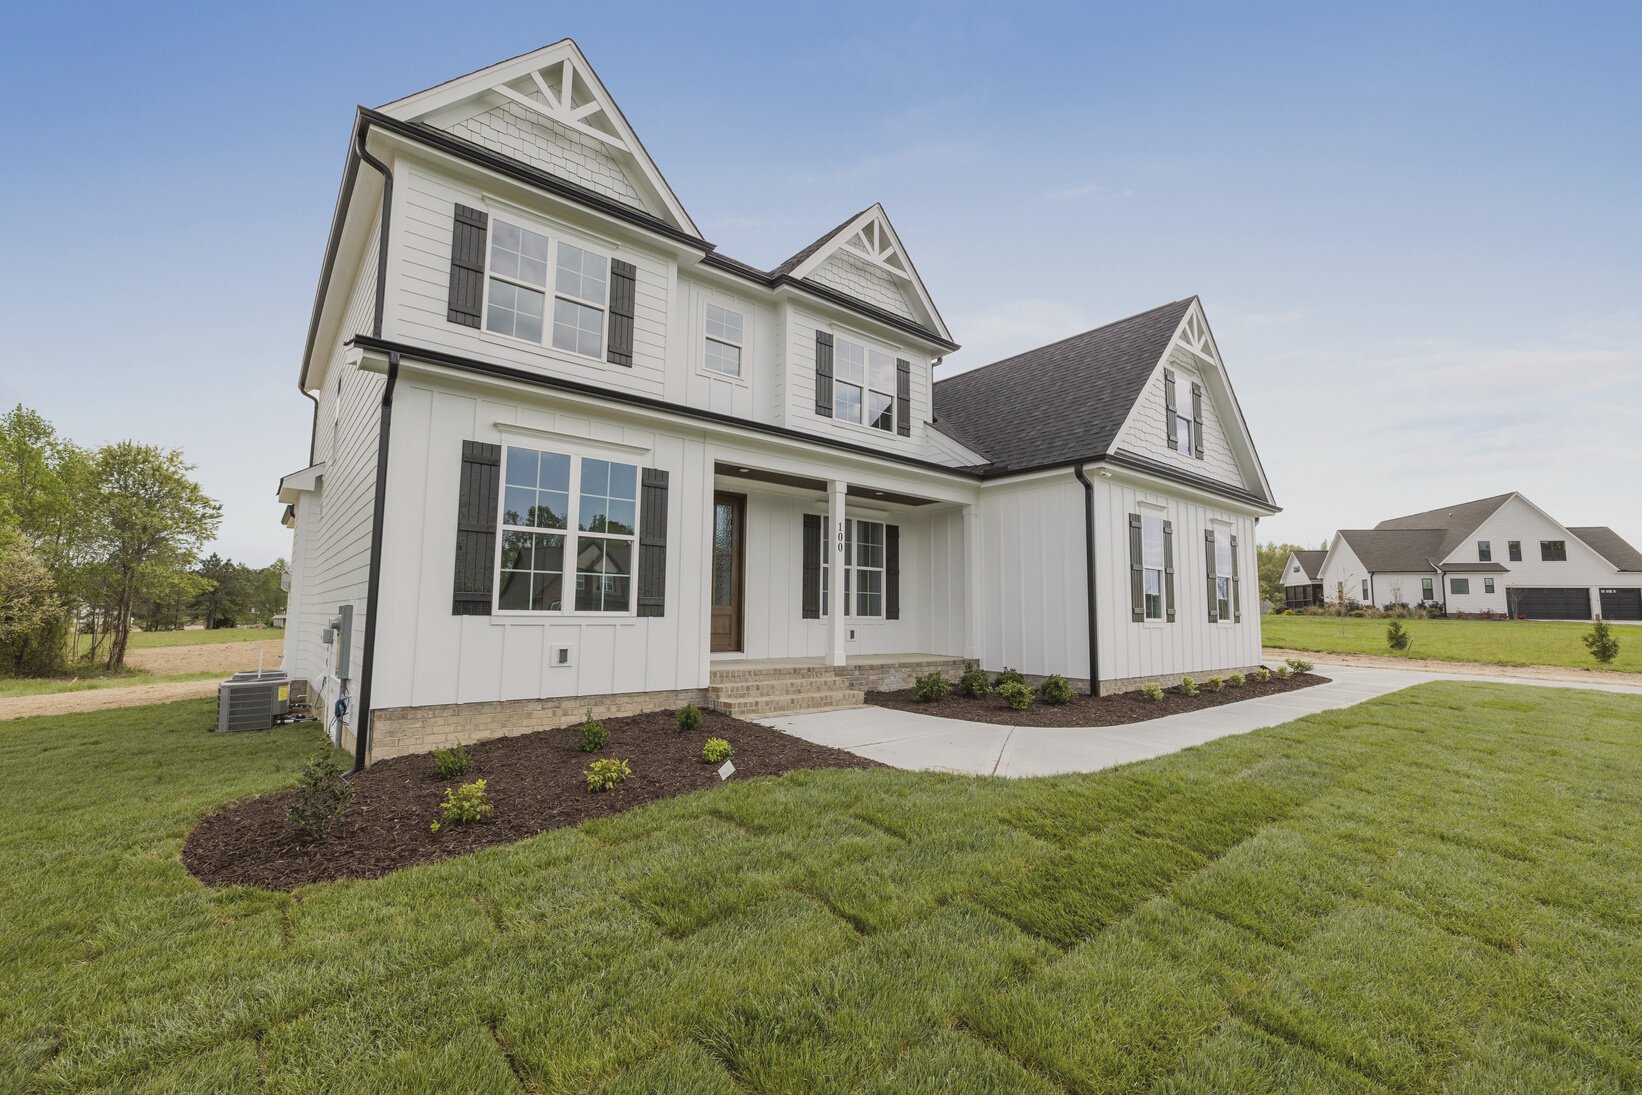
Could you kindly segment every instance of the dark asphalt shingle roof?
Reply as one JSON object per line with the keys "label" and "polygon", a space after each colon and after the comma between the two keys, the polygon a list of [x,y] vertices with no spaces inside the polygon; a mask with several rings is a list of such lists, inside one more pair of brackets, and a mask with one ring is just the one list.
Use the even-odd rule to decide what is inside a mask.
{"label": "dark asphalt shingle roof", "polygon": [[1442,570],[1446,573],[1509,573],[1509,568],[1499,562],[1449,562],[1441,564]]}
{"label": "dark asphalt shingle roof", "polygon": [[1194,298],[1186,298],[937,382],[934,389],[934,412],[938,425],[993,461],[991,473],[1076,463],[1106,453]]}
{"label": "dark asphalt shingle roof", "polygon": [[871,205],[865,209],[858,211],[774,268],[770,274],[777,277],[788,275],[847,226],[872,208]]}
{"label": "dark asphalt shingle roof", "polygon": [[1375,530],[1433,530],[1441,532],[1442,536],[1432,554],[1433,559],[1439,561],[1453,552],[1489,517],[1493,515],[1515,492],[1508,493],[1381,521]]}
{"label": "dark asphalt shingle roof", "polygon": [[1642,572],[1642,553],[1607,526],[1569,527],[1569,531],[1587,544],[1622,572]]}
{"label": "dark asphalt shingle roof", "polygon": [[1292,553],[1302,568],[1304,576],[1309,580],[1314,582],[1318,579],[1322,563],[1327,553],[1326,550],[1296,550]]}
{"label": "dark asphalt shingle roof", "polygon": [[1439,550],[1445,534],[1443,529],[1422,528],[1408,529],[1377,529],[1370,530],[1340,530],[1340,534],[1370,573],[1411,573],[1431,570],[1433,562],[1441,558]]}

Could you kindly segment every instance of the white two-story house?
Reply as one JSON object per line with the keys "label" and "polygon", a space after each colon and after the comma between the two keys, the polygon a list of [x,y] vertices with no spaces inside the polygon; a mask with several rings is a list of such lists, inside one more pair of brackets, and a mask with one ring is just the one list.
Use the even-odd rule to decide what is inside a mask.
{"label": "white two-story house", "polygon": [[1429,604],[1455,615],[1489,614],[1524,619],[1589,619],[1642,620],[1642,555],[1608,526],[1564,526],[1521,494],[1513,492],[1382,521],[1372,529],[1338,531],[1318,569],[1322,598],[1332,603],[1344,598],[1366,605]]}
{"label": "white two-story house", "polygon": [[726,257],[705,239],[576,45],[566,40],[380,107],[358,110],[297,384],[314,403],[310,463],[280,483],[294,542],[286,662],[338,738],[366,759],[613,713],[699,702],[754,715],[844,702],[932,667],[954,673],[967,663],[1063,676],[1102,692],[1259,662],[1253,527],[1276,507],[1199,301],[1192,297],[937,383],[934,369],[957,345],[883,208],[871,205],[770,270]]}

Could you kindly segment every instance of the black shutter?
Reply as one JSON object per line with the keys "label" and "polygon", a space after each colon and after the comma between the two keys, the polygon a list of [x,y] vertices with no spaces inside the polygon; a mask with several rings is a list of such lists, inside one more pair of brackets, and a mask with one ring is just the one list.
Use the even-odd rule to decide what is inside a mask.
{"label": "black shutter", "polygon": [[449,322],[476,328],[480,326],[483,297],[488,216],[485,212],[456,204],[453,222],[447,316]]}
{"label": "black shutter", "polygon": [[886,524],[885,529],[885,614],[887,620],[898,620],[900,616],[899,534],[898,525]]}
{"label": "black shutter", "polygon": [[1142,533],[1142,517],[1138,514],[1129,514],[1129,546],[1130,560],[1132,617],[1133,621],[1139,622],[1144,620],[1144,575]]}
{"label": "black shutter", "polygon": [[638,617],[665,617],[667,535],[669,472],[663,469],[643,468],[640,509],[637,609]]}
{"label": "black shutter", "polygon": [[1165,520],[1163,526],[1164,568],[1166,607],[1166,619],[1172,623],[1176,620],[1174,558],[1172,521]]}
{"label": "black shutter", "polygon": [[501,449],[500,445],[469,441],[463,441],[455,556],[453,615],[489,615],[492,611],[496,541],[498,527]]}
{"label": "black shutter", "polygon": [[1177,399],[1175,374],[1172,369],[1165,368],[1164,373],[1166,413],[1166,436],[1168,444],[1171,450],[1176,449],[1178,440],[1177,425]]}
{"label": "black shutter", "polygon": [[633,264],[613,258],[610,262],[609,332],[607,361],[625,367],[632,367],[632,357],[636,295],[636,268]]}
{"label": "black shutter", "polygon": [[1208,600],[1208,622],[1218,622],[1217,593],[1217,577],[1215,553],[1215,534],[1213,529],[1205,529],[1205,551]]}
{"label": "black shutter", "polygon": [[910,405],[911,363],[907,360],[897,358],[897,378],[896,417],[897,433],[902,436],[910,436],[911,416]]}
{"label": "black shutter", "polygon": [[833,417],[833,367],[834,341],[831,333],[817,330],[815,338],[816,347],[815,356],[815,413],[820,416]]}
{"label": "black shutter", "polygon": [[1241,622],[1240,576],[1240,565],[1238,555],[1238,537],[1234,534],[1230,534],[1230,542],[1232,567],[1231,582],[1231,596],[1234,618],[1234,622]]}
{"label": "black shutter", "polygon": [[1193,402],[1192,415],[1192,446],[1195,459],[1204,459],[1203,423],[1202,406],[1202,386],[1195,381],[1191,386]]}
{"label": "black shutter", "polygon": [[821,615],[821,577],[823,542],[823,521],[819,514],[804,514],[803,519],[802,558],[802,619],[819,619]]}

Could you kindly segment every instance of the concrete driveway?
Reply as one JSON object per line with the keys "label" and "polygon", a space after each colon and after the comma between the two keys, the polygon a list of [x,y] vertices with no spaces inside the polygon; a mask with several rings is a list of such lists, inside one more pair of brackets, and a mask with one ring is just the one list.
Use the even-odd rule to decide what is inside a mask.
{"label": "concrete driveway", "polygon": [[[844,749],[900,768],[978,775],[1033,776],[1092,771],[1159,756],[1225,736],[1285,723],[1309,714],[1346,707],[1428,681],[1449,679],[1477,681],[1475,676],[1394,669],[1363,668],[1317,662],[1316,672],[1333,679],[1329,684],[1123,726],[1091,728],[1014,727],[935,717],[886,708],[860,707],[758,720],[772,727],[816,743]],[[1501,676],[1489,681],[1544,687],[1577,687],[1640,695],[1642,688],[1628,685],[1578,684]]]}

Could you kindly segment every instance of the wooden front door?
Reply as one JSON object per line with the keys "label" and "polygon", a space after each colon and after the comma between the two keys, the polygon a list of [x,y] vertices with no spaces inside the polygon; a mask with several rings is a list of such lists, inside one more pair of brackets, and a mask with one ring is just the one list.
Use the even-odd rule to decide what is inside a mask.
{"label": "wooden front door", "polygon": [[743,650],[743,602],[745,495],[715,491],[711,552],[711,582],[712,604],[710,650],[714,652],[739,652]]}

